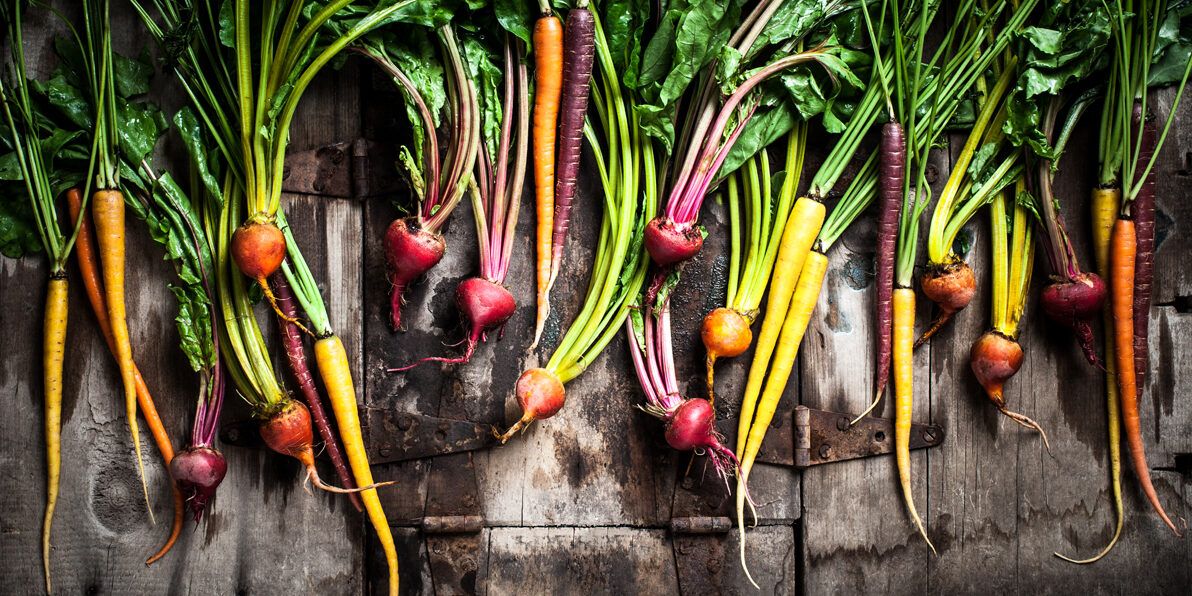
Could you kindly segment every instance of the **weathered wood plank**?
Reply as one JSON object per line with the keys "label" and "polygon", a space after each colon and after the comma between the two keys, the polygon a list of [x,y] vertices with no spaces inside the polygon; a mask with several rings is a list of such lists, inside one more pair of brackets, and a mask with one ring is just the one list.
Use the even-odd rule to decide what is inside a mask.
{"label": "weathered wood plank", "polygon": [[489,592],[495,594],[530,592],[548,594],[652,594],[673,593],[677,581],[671,549],[665,531],[614,527],[610,528],[500,528],[489,531]]}

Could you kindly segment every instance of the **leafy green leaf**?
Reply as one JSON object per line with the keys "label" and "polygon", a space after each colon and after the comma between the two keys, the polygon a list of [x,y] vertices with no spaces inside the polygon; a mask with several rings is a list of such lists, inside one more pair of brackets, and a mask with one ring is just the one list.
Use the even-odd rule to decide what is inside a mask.
{"label": "leafy green leaf", "polygon": [[120,150],[131,162],[136,163],[148,157],[153,151],[158,139],[167,127],[164,117],[157,106],[149,103],[138,103],[117,99],[119,126],[117,130]]}
{"label": "leafy green leaf", "polygon": [[34,221],[34,215],[23,184],[3,183],[0,186],[0,254],[12,258],[19,258],[27,254],[34,254],[43,250]]}
{"label": "leafy green leaf", "polygon": [[125,57],[115,52],[113,58],[114,77],[117,92],[120,97],[128,98],[146,94],[150,91],[150,81],[153,74],[153,69],[145,55],[142,59],[134,59]]}
{"label": "leafy green leaf", "polygon": [[622,73],[622,83],[629,88],[637,88],[641,70],[642,37],[650,18],[650,3],[639,0],[610,0],[604,4],[604,14],[602,20],[611,57],[616,72]]}
{"label": "leafy green leaf", "polygon": [[50,103],[59,109],[73,125],[85,130],[90,130],[94,128],[94,114],[89,100],[80,88],[70,81],[70,77],[63,71],[57,71],[45,86],[44,91]]}
{"label": "leafy green leaf", "polygon": [[220,166],[218,149],[208,150],[208,143],[204,135],[204,130],[193,110],[187,106],[179,110],[173,117],[173,123],[181,138],[189,158],[190,164],[202,185],[210,197],[214,198],[218,204],[222,204],[223,200],[222,188],[219,181]]}
{"label": "leafy green leaf", "polygon": [[716,48],[723,47],[727,42],[734,26],[738,23],[742,2],[738,0],[678,0],[668,4],[666,11],[645,49],[641,64],[641,73],[636,85],[645,103],[637,108],[641,126],[649,134],[659,139],[668,150],[673,142],[673,123],[679,100],[704,67],[717,57]]}
{"label": "leafy green leaf", "polygon": [[1192,3],[1185,3],[1181,6],[1173,2],[1158,32],[1158,41],[1155,56],[1150,68],[1148,86],[1161,87],[1176,84],[1182,79],[1189,60],[1192,60]]}
{"label": "leafy green leaf", "polygon": [[796,122],[796,111],[791,101],[778,101],[772,108],[757,114],[749,121],[726,157],[716,177],[721,180],[736,170],[760,150],[786,135]]}
{"label": "leafy green leaf", "polygon": [[234,15],[234,2],[237,0],[224,0],[220,7],[218,15],[218,37],[220,44],[228,48],[235,48],[236,25]]}
{"label": "leafy green leaf", "polygon": [[493,49],[486,47],[484,43],[471,34],[462,38],[462,54],[465,66],[471,79],[476,87],[481,113],[481,129],[483,144],[487,149],[492,161],[496,162],[503,116],[501,87],[503,82],[503,73],[500,67],[493,61],[497,59]]}
{"label": "leafy green leaf", "polygon": [[532,42],[531,36],[532,28],[532,20],[536,14],[535,4],[529,0],[494,0],[493,9],[497,21],[505,29],[520,39],[529,46]]}

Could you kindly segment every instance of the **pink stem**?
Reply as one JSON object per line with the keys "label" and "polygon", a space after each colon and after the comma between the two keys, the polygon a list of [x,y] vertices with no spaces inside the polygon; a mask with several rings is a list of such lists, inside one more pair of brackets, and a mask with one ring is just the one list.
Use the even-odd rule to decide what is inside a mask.
{"label": "pink stem", "polygon": [[631,343],[630,350],[632,360],[634,365],[634,369],[647,401],[651,406],[658,406],[660,405],[644,361],[642,355],[633,327],[631,319],[627,317],[625,323],[627,333]]}

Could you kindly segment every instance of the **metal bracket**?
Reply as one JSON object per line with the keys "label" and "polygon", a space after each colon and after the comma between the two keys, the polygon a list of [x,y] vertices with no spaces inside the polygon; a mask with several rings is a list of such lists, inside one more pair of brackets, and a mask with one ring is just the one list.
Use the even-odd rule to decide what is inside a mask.
{"label": "metal bracket", "polygon": [[335,143],[308,150],[287,153],[282,188],[283,192],[343,198],[361,198],[395,192],[403,186],[395,164],[392,145],[379,143],[360,138],[353,141]]}
{"label": "metal bracket", "polygon": [[[853,415],[819,410],[798,406],[794,412],[794,466],[801,469],[823,464],[888,454],[894,451],[894,425],[891,419],[872,417],[865,417],[850,426]],[[944,440],[944,429],[938,425],[933,424],[911,423],[910,450],[939,446]]]}

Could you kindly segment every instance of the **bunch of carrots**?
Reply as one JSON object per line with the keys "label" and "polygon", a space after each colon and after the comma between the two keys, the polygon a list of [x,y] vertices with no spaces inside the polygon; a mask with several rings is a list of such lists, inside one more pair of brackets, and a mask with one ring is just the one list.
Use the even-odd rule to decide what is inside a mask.
{"label": "bunch of carrots", "polygon": [[[174,513],[167,539],[148,564],[167,554],[181,532],[186,507],[198,523],[228,469],[214,441],[228,385],[250,404],[267,446],[302,463],[304,481],[347,498],[368,517],[387,558],[390,593],[399,590],[396,545],[367,458],[349,359],[315,278],[287,221],[282,192],[285,153],[300,99],[315,77],[345,53],[363,57],[393,80],[403,99],[412,139],[398,159],[414,195],[384,233],[392,326],[400,330],[405,296],[448,250],[443,233],[458,205],[469,199],[477,232],[477,271],[456,286],[456,304],[468,329],[460,357],[430,357],[389,370],[398,373],[424,362],[465,365],[481,342],[514,319],[518,300],[506,284],[528,172],[534,191],[534,350],[543,339],[577,201],[582,156],[597,174],[601,221],[591,271],[583,302],[540,365],[524,370],[513,390],[522,415],[496,436],[502,443],[562,410],[568,384],[585,371],[623,329],[645,402],[640,409],[660,420],[669,446],[707,456],[735,499],[742,565],[748,577],[745,524],[751,472],[786,389],[827,273],[829,251],[870,206],[876,207],[876,374],[865,417],[892,391],[896,472],[909,520],[934,552],[911,489],[910,427],[914,408],[913,351],[948,330],[945,324],[974,298],[980,279],[956,245],[962,229],[987,211],[992,248],[990,328],[973,342],[969,367],[999,412],[1048,439],[1039,423],[1007,406],[1004,388],[1024,361],[1018,337],[1028,309],[1036,245],[1051,274],[1038,302],[1043,313],[1070,329],[1093,370],[1105,369],[1115,531],[1107,547],[1079,564],[1104,558],[1122,534],[1121,441],[1123,435],[1143,494],[1162,520],[1178,534],[1151,481],[1140,429],[1139,402],[1148,370],[1148,331],[1155,246],[1155,166],[1192,68],[1164,28],[1185,15],[1168,0],[1076,0],[1045,10],[1038,0],[959,0],[943,19],[940,1],[711,2],[686,8],[642,1],[593,4],[579,0],[562,15],[546,0],[531,15],[503,2],[417,7],[415,0],[266,3],[230,0],[220,9],[153,0],[131,2],[188,103],[168,121],[145,96],[152,68],[112,50],[109,0],[86,0],[52,96],[28,79],[23,40],[24,2],[2,4],[14,71],[0,79],[4,157],[17,165],[29,235],[3,246],[15,255],[42,250],[50,263],[43,344],[47,490],[42,549],[46,589],[51,590],[51,529],[58,498],[62,392],[68,293],[66,262],[74,251],[89,304],[121,375],[120,395],[147,507],[151,504],[139,433],[143,418],[170,474]],[[192,429],[186,447],[175,448],[135,362],[125,300],[127,212],[144,222],[174,267],[181,350],[199,380]],[[706,376],[692,388],[679,380],[672,341],[671,296],[709,234],[728,235],[728,281],[723,303],[702,321]],[[1099,185],[1092,198],[1096,273],[1082,269],[1063,217],[1075,201],[1057,195],[1051,184],[1071,134],[1096,101],[1102,101]],[[757,342],[741,394],[735,442],[715,431],[716,407],[715,363],[747,352]],[[956,129],[967,134],[943,189],[934,197],[926,173],[933,150]],[[160,139],[172,127],[190,157],[186,190],[152,158]],[[916,340],[916,269],[921,221],[932,207],[919,286],[939,312]],[[257,317],[260,298],[277,319],[278,339],[296,394],[287,391]],[[832,147],[800,195],[810,133],[818,120]],[[699,223],[708,196],[720,196],[729,213],[724,231]],[[1154,88],[1176,85],[1172,109],[1162,121],[1150,106]],[[314,458],[320,442],[326,447],[339,487],[321,479]],[[1098,355],[1092,329],[1100,312],[1105,332],[1104,356]],[[79,100],[68,107],[53,102],[65,92]],[[72,219],[59,222],[60,194]]]}

